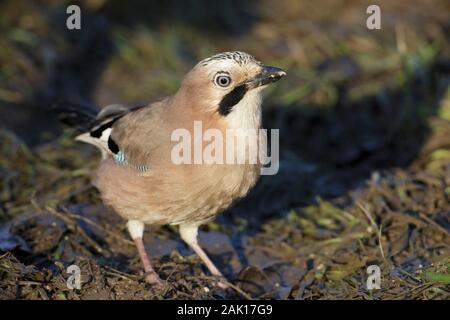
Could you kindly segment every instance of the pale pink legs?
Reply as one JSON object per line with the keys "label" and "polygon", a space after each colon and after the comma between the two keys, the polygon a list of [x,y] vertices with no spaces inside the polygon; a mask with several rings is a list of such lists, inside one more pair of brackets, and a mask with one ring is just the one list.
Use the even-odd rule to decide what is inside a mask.
{"label": "pale pink legs", "polygon": [[145,249],[143,241],[143,237],[144,225],[142,222],[135,220],[130,220],[127,224],[128,229],[131,236],[134,241],[140,257],[146,274],[145,278],[146,282],[152,285],[159,287],[164,286],[162,281],[154,270],[151,264]]}
{"label": "pale pink legs", "polygon": [[[205,264],[206,266],[213,275],[220,278],[218,285],[224,289],[228,288],[225,277],[223,275],[209,258],[203,249],[199,246],[197,238],[199,224],[184,224],[180,226],[179,231],[182,239],[189,245]],[[144,246],[143,239],[144,224],[142,222],[135,220],[130,220],[127,224],[128,229],[131,236],[135,243],[146,273],[146,281],[150,284],[160,287],[163,285],[162,281],[154,270],[150,262]]]}
{"label": "pale pink legs", "polygon": [[209,258],[205,252],[198,243],[197,237],[199,224],[182,224],[179,229],[180,235],[183,240],[189,245],[205,264],[206,266],[213,275],[218,277],[223,281],[220,281],[218,285],[222,288],[226,289],[228,286],[223,280],[227,281],[223,275]]}
{"label": "pale pink legs", "polygon": [[162,281],[154,270],[150,262],[144,246],[143,239],[141,238],[135,238],[134,241],[143,264],[146,275],[145,279],[147,283],[157,286],[162,286],[163,282]]}

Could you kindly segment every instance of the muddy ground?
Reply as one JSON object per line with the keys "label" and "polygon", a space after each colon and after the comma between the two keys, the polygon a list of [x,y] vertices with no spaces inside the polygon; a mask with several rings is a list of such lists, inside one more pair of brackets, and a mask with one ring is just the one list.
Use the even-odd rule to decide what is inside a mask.
{"label": "muddy ground", "polygon": [[[449,4],[445,1],[417,1],[413,6],[405,2],[380,2],[383,14],[383,30],[369,31],[364,27],[367,3],[363,1],[289,1],[268,1],[211,5],[205,12],[194,6],[205,6],[201,1],[188,8],[172,3],[157,7],[132,1],[124,8],[119,1],[82,1],[85,27],[77,34],[63,28],[65,16],[63,2],[45,1],[4,1],[0,6],[0,114],[0,299],[426,299],[450,299],[450,91]],[[153,264],[167,286],[157,291],[144,283],[140,261],[125,228],[125,221],[102,204],[97,191],[90,185],[90,177],[100,157],[94,148],[73,141],[74,131],[63,129],[52,113],[51,105],[62,97],[101,104],[145,102],[175,91],[181,77],[197,60],[217,51],[236,50],[248,51],[267,63],[287,69],[289,76],[269,91],[264,107],[264,127],[280,129],[280,170],[277,175],[263,177],[248,197],[201,229],[200,242],[235,288],[221,290],[198,259],[179,238],[175,227],[147,227],[145,242]],[[381,271],[381,290],[366,290],[367,266],[378,265]],[[66,284],[68,265],[81,267],[81,289],[69,290]]]}

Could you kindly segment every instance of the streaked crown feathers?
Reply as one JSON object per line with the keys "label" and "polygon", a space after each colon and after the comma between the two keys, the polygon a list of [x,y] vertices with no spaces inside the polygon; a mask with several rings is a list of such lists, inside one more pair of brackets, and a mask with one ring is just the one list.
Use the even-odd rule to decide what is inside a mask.
{"label": "streaked crown feathers", "polygon": [[217,62],[230,60],[233,61],[241,66],[245,65],[251,62],[259,65],[262,64],[251,55],[247,53],[238,51],[233,51],[231,52],[225,52],[214,55],[199,62],[198,65],[205,67],[212,63]]}

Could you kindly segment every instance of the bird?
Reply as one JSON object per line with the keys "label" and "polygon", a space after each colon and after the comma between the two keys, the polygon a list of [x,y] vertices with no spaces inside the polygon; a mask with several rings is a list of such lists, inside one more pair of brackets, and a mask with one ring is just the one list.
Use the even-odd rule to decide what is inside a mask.
{"label": "bird", "polygon": [[[262,129],[262,92],[268,85],[284,77],[287,73],[279,68],[264,65],[250,54],[238,50],[216,54],[200,61],[184,76],[178,89],[172,96],[165,97],[148,104],[130,108],[117,104],[107,106],[95,112],[83,110],[72,105],[59,110],[60,118],[67,123],[74,123],[76,118],[82,121],[81,127],[83,132],[77,136],[76,140],[91,144],[100,149],[102,158],[93,176],[93,184],[99,191],[103,202],[127,221],[126,226],[139,254],[145,273],[145,281],[153,286],[162,287],[164,283],[151,264],[143,242],[144,229],[146,225],[177,225],[181,237],[204,263],[211,274],[217,277],[219,286],[227,288],[226,279],[198,243],[198,230],[200,226],[210,221],[238,200],[244,197],[256,183],[261,173],[261,162],[225,163],[175,163],[173,157],[173,133],[180,129],[193,133],[195,123],[201,123],[203,130],[211,129],[223,134],[228,142],[225,131],[236,129]],[[254,150],[247,145],[240,152],[251,151],[243,157],[248,160]],[[257,143],[264,147],[264,142],[259,137]],[[186,153],[195,152],[193,145]],[[205,148],[205,140],[199,145]],[[223,149],[225,153],[229,151],[227,146]]]}

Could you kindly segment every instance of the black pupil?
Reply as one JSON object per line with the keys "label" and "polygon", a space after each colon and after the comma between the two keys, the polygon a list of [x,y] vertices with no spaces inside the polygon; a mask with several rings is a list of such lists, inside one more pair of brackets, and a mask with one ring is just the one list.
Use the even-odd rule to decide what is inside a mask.
{"label": "black pupil", "polygon": [[228,77],[222,76],[223,77],[219,77],[219,84],[224,86],[228,84],[229,82]]}

